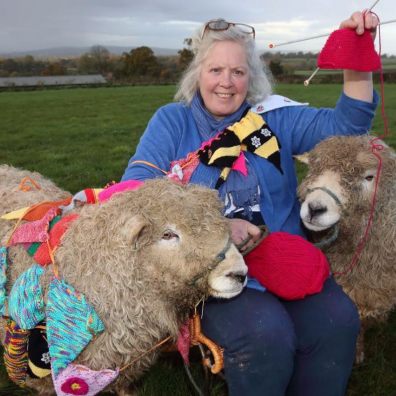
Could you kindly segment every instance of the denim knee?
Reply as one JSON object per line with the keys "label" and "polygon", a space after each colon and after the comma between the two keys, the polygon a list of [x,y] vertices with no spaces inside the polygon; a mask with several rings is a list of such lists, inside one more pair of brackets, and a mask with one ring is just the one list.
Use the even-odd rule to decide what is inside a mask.
{"label": "denim knee", "polygon": [[248,394],[251,396],[264,394],[273,396],[284,395],[293,372],[294,360],[296,345],[296,338],[293,324],[287,312],[279,300],[269,293],[263,293],[256,290],[246,289],[242,294],[233,300],[221,301],[216,301],[206,304],[202,321],[203,330],[206,335],[224,348],[224,368],[229,394],[234,395]]}

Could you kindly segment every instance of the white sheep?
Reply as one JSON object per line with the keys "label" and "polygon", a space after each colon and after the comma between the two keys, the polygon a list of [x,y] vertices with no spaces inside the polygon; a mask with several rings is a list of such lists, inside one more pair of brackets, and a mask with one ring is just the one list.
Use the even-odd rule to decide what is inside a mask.
{"label": "white sheep", "polygon": [[[395,273],[396,239],[396,156],[393,150],[381,141],[368,135],[357,137],[332,137],[317,145],[304,159],[308,166],[308,172],[297,191],[302,202],[300,215],[313,240],[322,243],[328,241],[324,249],[337,280],[357,305],[362,321],[362,329],[358,344],[357,361],[363,361],[363,332],[369,318],[380,320],[385,319],[396,303],[396,278]],[[371,227],[370,225],[366,239],[365,236],[371,213],[374,192],[376,188],[379,160],[373,153],[377,153],[381,158],[382,168],[380,173]],[[354,256],[360,252],[357,262]]]}
{"label": "white sheep", "polygon": [[[221,213],[221,204],[215,192],[197,185],[181,186],[163,178],[145,182],[138,190],[117,194],[105,203],[85,206],[79,209],[78,218],[71,224],[54,255],[60,277],[82,294],[93,307],[104,325],[104,331],[94,338],[74,362],[95,370],[122,368],[130,364],[107,389],[126,395],[133,391],[129,384],[134,381],[153,364],[158,354],[156,350],[132,361],[169,335],[175,340],[181,324],[185,321],[190,311],[201,299],[210,295],[229,299],[242,291],[247,270],[242,257],[231,241],[228,223]],[[40,175],[0,165],[0,215],[35,203],[37,196],[42,200],[56,200],[64,198],[68,195]],[[10,247],[8,254],[9,259],[7,292],[10,293],[11,287],[19,275],[34,263],[20,245]],[[26,386],[36,389],[42,394],[53,394],[54,390],[50,376],[40,379],[26,378]],[[21,191],[18,187],[20,180],[28,175],[39,183],[41,190]],[[9,238],[14,222],[0,219],[0,240],[4,245]],[[49,284],[53,278],[53,266],[47,266],[41,279],[46,301]],[[0,333],[4,334],[5,317],[0,322]]]}

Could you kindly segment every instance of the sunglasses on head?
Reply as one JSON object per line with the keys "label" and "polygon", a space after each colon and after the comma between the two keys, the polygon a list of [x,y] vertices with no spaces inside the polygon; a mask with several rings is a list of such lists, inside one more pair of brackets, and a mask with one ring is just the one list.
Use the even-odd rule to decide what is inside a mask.
{"label": "sunglasses on head", "polygon": [[206,23],[201,36],[201,40],[203,38],[205,34],[208,30],[217,31],[223,31],[228,30],[231,26],[235,26],[236,27],[243,33],[248,34],[252,34],[254,40],[255,38],[255,28],[247,24],[230,22],[223,20],[225,19],[217,19],[215,20],[211,20]]}

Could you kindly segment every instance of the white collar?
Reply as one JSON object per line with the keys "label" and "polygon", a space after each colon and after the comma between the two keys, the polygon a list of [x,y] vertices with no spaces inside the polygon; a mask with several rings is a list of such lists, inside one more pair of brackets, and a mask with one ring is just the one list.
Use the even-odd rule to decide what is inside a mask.
{"label": "white collar", "polygon": [[256,113],[261,114],[278,108],[294,106],[306,106],[310,103],[301,103],[280,95],[269,95],[266,99],[252,106],[251,110]]}

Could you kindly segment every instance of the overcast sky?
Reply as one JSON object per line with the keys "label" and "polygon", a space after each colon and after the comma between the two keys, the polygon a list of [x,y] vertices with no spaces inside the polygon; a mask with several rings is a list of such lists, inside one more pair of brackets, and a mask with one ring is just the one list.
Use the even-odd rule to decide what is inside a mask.
{"label": "overcast sky", "polygon": [[[347,18],[353,11],[368,8],[373,4],[373,0],[199,0],[0,0],[0,53],[64,46],[74,46],[111,45],[133,47],[144,45],[151,47],[179,49],[183,47],[183,39],[189,36],[204,22],[210,19],[221,17],[234,22],[242,22],[253,25],[256,29],[256,40],[260,50],[268,49],[268,43],[278,43],[330,32],[338,27],[340,21]],[[382,46],[382,53],[396,54],[396,23],[383,26],[381,30]],[[396,11],[395,0],[381,0],[373,9],[383,22],[396,19]],[[325,37],[300,43],[279,47],[281,51],[318,51],[323,47]],[[378,49],[378,38],[375,45]]]}

